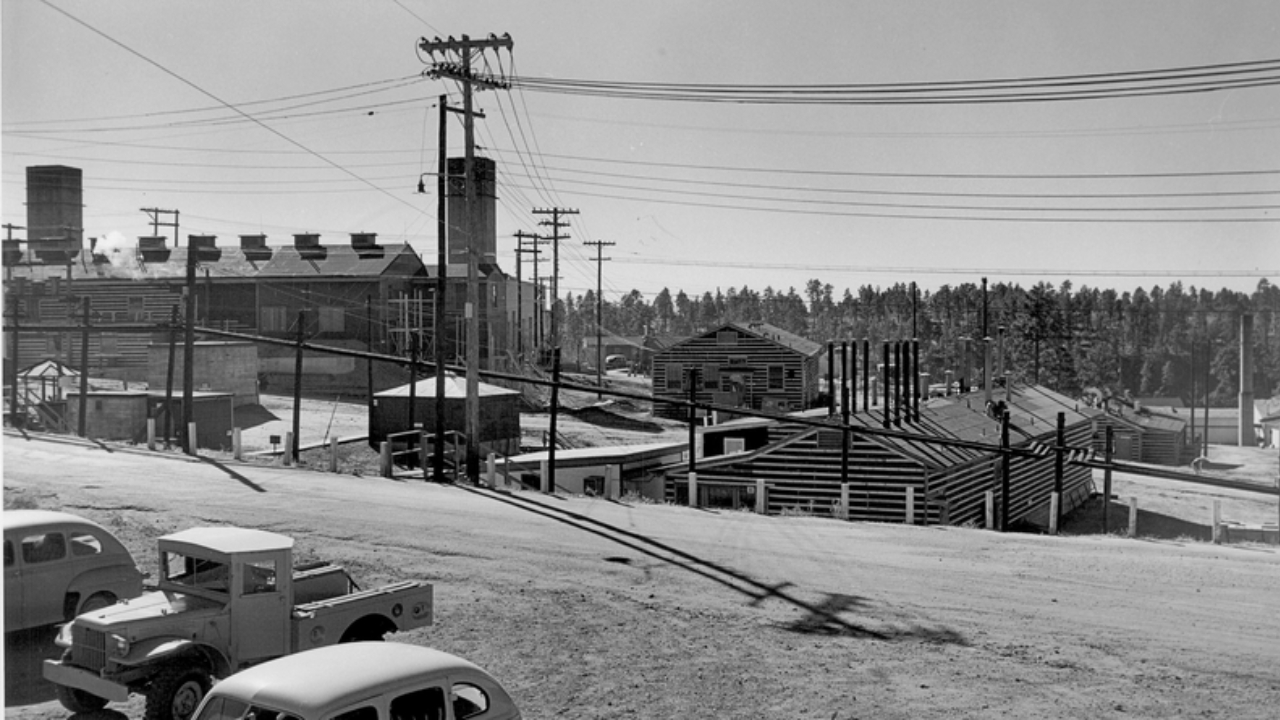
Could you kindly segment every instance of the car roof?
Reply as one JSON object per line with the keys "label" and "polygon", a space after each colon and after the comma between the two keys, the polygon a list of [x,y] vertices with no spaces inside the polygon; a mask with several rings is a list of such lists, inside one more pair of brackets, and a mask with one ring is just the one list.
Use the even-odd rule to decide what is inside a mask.
{"label": "car roof", "polygon": [[192,528],[163,536],[160,541],[183,544],[207,548],[216,552],[227,554],[246,552],[281,550],[292,548],[294,543],[293,539],[287,536],[267,531],[227,526],[229,527],[204,527]]}
{"label": "car roof", "polygon": [[28,509],[4,510],[3,515],[3,527],[5,531],[26,529],[58,524],[68,525],[72,524],[92,526],[105,532],[105,528],[93,521],[73,514],[56,511]]}
{"label": "car roof", "polygon": [[497,682],[483,670],[469,661],[445,652],[426,647],[395,642],[369,641],[337,644],[282,657],[239,672],[220,682],[210,691],[210,696],[230,696],[255,704],[308,717],[318,717],[358,701],[375,696],[405,683],[450,679],[484,682],[486,692],[496,691],[504,695],[495,701],[510,703]]}

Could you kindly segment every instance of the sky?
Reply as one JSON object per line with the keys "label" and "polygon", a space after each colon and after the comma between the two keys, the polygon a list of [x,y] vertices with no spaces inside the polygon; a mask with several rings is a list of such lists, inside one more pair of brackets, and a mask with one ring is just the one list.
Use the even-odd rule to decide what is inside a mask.
{"label": "sky", "polygon": [[[979,281],[1134,289],[1171,284],[1251,292],[1262,278],[1280,284],[1280,85],[1270,83],[1189,94],[1030,102],[919,104],[779,104],[687,102],[550,92],[522,80],[751,86],[876,85],[1027,79],[1168,70],[1280,59],[1280,2],[1258,1],[976,2],[568,1],[299,0],[198,2],[167,0],[6,0],[0,7],[3,222],[25,226],[25,166],[59,164],[83,168],[86,236],[135,238],[152,232],[144,206],[180,210],[181,234],[213,234],[228,247],[242,234],[266,233],[270,244],[289,244],[293,233],[319,232],[324,243],[345,244],[351,232],[376,232],[383,242],[408,242],[433,264],[436,249],[434,177],[416,194],[419,177],[437,167],[438,96],[462,105],[456,82],[427,77],[418,39],[509,34],[514,46],[477,59],[513,87],[476,92],[478,153],[498,162],[498,254],[501,267],[516,274],[516,232],[550,232],[533,208],[576,209],[560,248],[561,293],[580,295],[597,284],[594,241],[610,242],[600,272],[607,300],[635,289],[651,300],[663,287],[691,294],[741,288],[803,291],[810,278],[843,290],[915,282],[924,290]],[[454,113],[447,128],[449,155],[463,153],[462,120]]]}

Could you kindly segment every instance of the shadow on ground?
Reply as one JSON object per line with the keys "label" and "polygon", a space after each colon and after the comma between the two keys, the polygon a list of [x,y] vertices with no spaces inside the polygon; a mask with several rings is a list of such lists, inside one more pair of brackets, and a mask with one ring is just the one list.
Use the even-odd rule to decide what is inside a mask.
{"label": "shadow on ground", "polygon": [[236,425],[243,430],[248,429],[281,419],[259,404],[249,404],[234,408]]}
{"label": "shadow on ground", "polygon": [[[1159,513],[1143,510],[1140,506],[1137,515],[1137,536],[1158,539],[1187,539],[1207,542],[1213,540],[1210,526]],[[1103,518],[1103,498],[1096,494],[1075,511],[1064,518],[1061,533],[1065,535],[1095,535],[1104,533]],[[1126,535],[1129,523],[1129,506],[1114,498],[1108,505],[1106,533]]]}

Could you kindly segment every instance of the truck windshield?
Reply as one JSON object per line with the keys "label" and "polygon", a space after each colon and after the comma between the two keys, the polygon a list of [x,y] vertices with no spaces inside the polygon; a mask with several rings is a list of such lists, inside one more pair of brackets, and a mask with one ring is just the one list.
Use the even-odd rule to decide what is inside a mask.
{"label": "truck windshield", "polygon": [[198,588],[227,594],[229,590],[230,569],[228,565],[214,560],[189,556],[174,552],[164,552],[162,556],[162,570],[164,579],[171,583],[192,588]]}

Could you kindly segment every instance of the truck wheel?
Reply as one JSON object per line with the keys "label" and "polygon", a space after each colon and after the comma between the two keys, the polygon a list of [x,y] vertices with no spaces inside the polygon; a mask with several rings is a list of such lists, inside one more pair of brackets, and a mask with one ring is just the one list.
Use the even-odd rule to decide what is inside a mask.
{"label": "truck wheel", "polygon": [[[105,699],[78,689],[59,685],[55,685],[57,699],[64,708],[73,713],[91,713],[100,710],[106,706],[108,701]],[[63,664],[69,664],[71,653],[69,648],[62,655]]]}
{"label": "truck wheel", "polygon": [[339,643],[367,641],[384,641],[385,635],[397,630],[395,624],[386,618],[379,616],[366,616],[356,622],[344,632],[340,638]]}
{"label": "truck wheel", "polygon": [[197,664],[179,664],[164,668],[150,684],[146,693],[145,720],[190,720],[199,704],[211,686],[211,679],[207,670]]}

